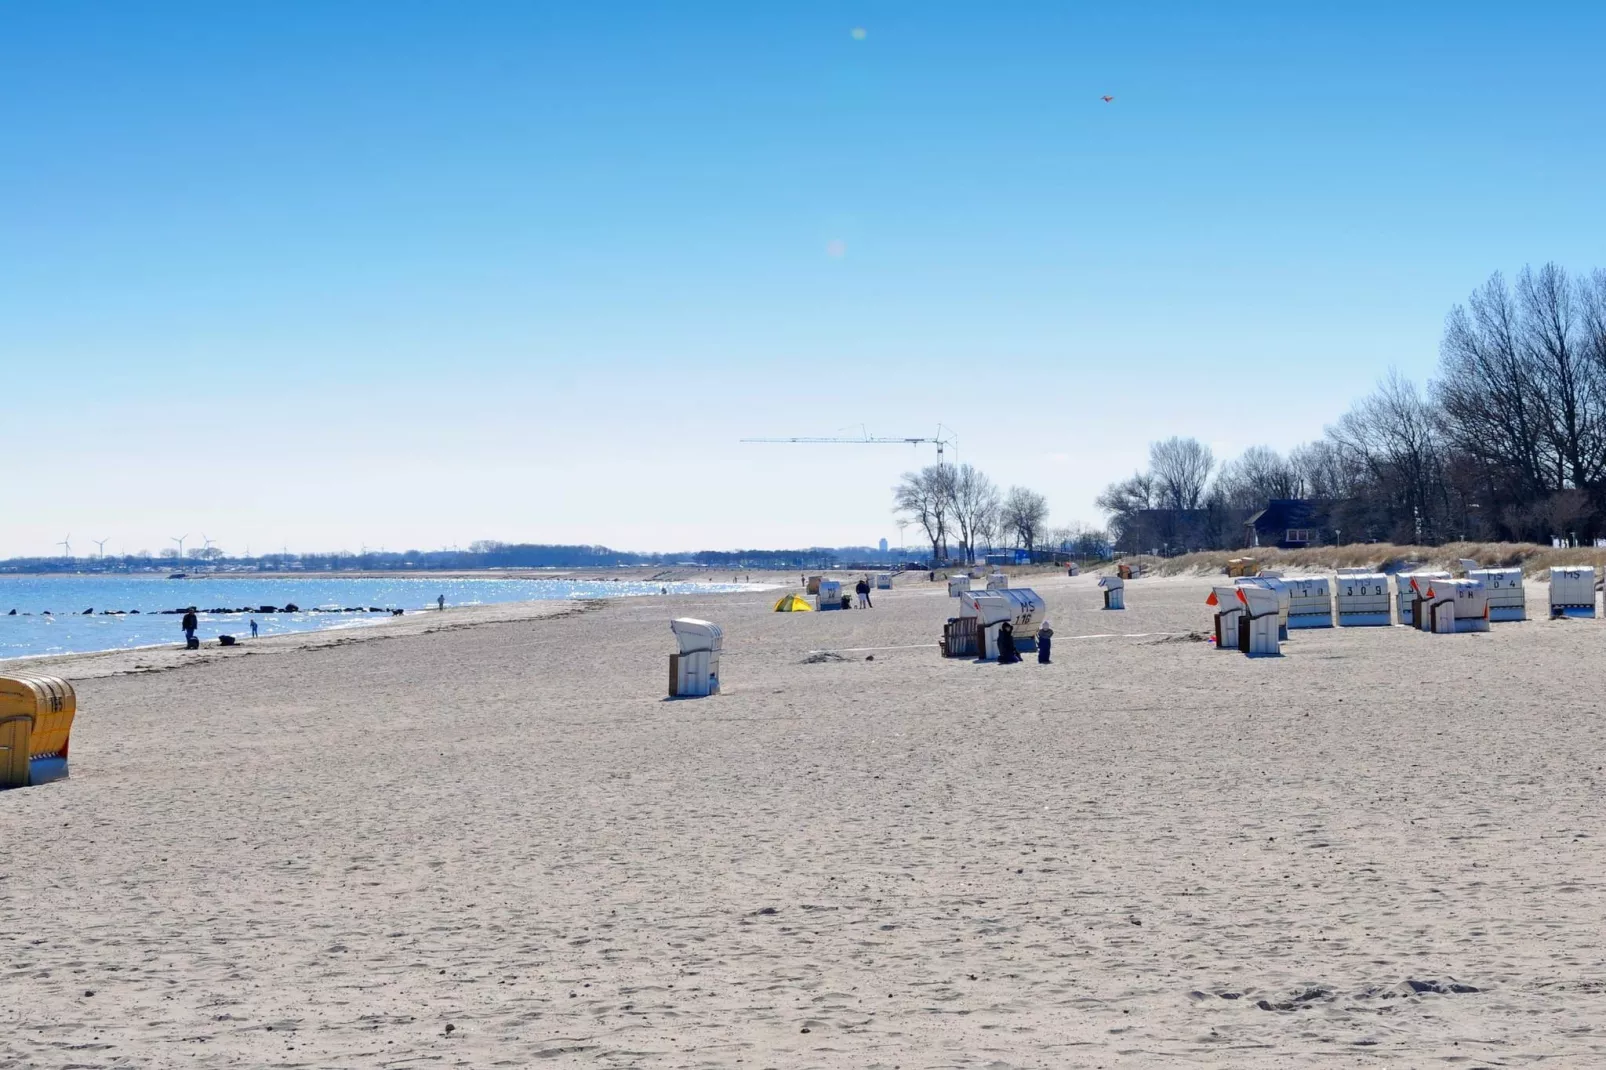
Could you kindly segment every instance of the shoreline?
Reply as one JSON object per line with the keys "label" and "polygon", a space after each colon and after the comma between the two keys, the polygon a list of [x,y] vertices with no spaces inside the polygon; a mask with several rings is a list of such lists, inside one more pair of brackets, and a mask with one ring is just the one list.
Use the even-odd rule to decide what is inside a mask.
{"label": "shoreline", "polygon": [[82,680],[137,673],[158,672],[255,655],[287,653],[457,629],[562,616],[572,607],[587,604],[587,600],[535,600],[456,607],[440,611],[419,610],[401,617],[389,617],[371,621],[349,621],[323,628],[240,639],[230,648],[213,642],[191,651],[181,643],[161,643],[84,652],[18,656],[0,660],[0,669],[32,670]]}
{"label": "shoreline", "polygon": [[[0,669],[36,670],[55,669],[50,675],[72,675],[76,679],[93,679],[138,672],[157,672],[257,653],[280,653],[442,631],[560,617],[601,606],[624,605],[662,599],[712,599],[716,601],[685,602],[680,608],[689,609],[727,604],[722,600],[744,595],[766,594],[781,587],[778,583],[761,584],[755,579],[749,589],[736,591],[702,591],[541,599],[449,606],[443,611],[427,608],[408,610],[403,615],[339,621],[324,627],[237,639],[235,646],[226,647],[204,640],[201,648],[191,652],[181,642],[165,642],[87,651],[24,655],[0,658]],[[142,654],[160,661],[161,665],[135,665]],[[78,662],[86,663],[84,673],[71,673]],[[313,640],[326,636],[337,636],[334,642],[321,643]]]}
{"label": "shoreline", "polygon": [[392,616],[380,617],[374,616],[367,619],[350,619],[317,628],[250,637],[236,637],[236,647],[222,647],[213,636],[209,645],[206,639],[198,651],[189,651],[182,642],[163,642],[104,648],[88,651],[74,651],[49,654],[25,654],[0,657],[0,670],[19,667],[20,663],[27,662],[31,667],[34,663],[57,662],[80,658],[92,658],[123,653],[134,654],[141,652],[172,649],[177,652],[193,654],[212,649],[223,651],[233,650],[245,644],[261,644],[268,640],[299,638],[350,629],[372,629],[404,618]]}
{"label": "shoreline", "polygon": [[[0,579],[11,577],[36,579],[77,577],[143,579],[181,584],[192,579],[261,579],[282,580],[305,579],[436,579],[451,580],[474,579],[511,580],[569,579],[581,577],[598,582],[729,582],[701,578],[731,574],[776,576],[797,575],[769,570],[739,570],[706,568],[699,566],[625,566],[611,570],[581,567],[469,569],[455,570],[324,570],[212,571],[188,573],[184,580],[174,580],[158,571],[97,570],[91,571],[0,571]],[[864,571],[836,569],[827,572]]]}
{"label": "shoreline", "polygon": [[[447,613],[533,604],[565,605],[599,600],[622,601],[650,598],[720,597],[731,594],[763,594],[782,586],[770,577],[748,581],[691,580],[670,578],[621,580],[641,584],[706,584],[726,587],[738,583],[740,590],[705,590],[609,592],[572,592],[564,596],[548,598],[520,598],[507,601],[449,603]],[[355,614],[333,604],[329,606],[308,605],[295,611],[312,626],[265,634],[254,639],[236,635],[236,647],[216,647],[216,635],[204,637],[202,649],[237,650],[247,644],[259,645],[265,641],[363,629],[381,628],[419,616],[431,617],[438,612],[432,604],[406,608],[398,615],[387,605],[380,614],[365,609]],[[51,659],[68,659],[161,650],[171,644],[164,640],[88,650],[0,655],[0,668],[14,668]],[[216,614],[199,606],[196,610],[203,623],[229,628],[237,623],[243,630],[246,617],[273,617],[248,607]],[[125,620],[169,619],[179,609],[152,610],[103,612],[95,616]],[[587,577],[544,575],[528,577],[498,575],[481,577],[492,580],[534,579],[581,585],[599,582]],[[379,579],[371,573],[349,577],[291,575],[277,579]],[[83,616],[75,613],[49,614],[41,612],[22,615],[70,622]],[[36,578],[58,578],[51,573]],[[275,577],[240,576],[246,579]],[[173,645],[186,654],[181,643]],[[100,574],[85,578],[100,579]]]}

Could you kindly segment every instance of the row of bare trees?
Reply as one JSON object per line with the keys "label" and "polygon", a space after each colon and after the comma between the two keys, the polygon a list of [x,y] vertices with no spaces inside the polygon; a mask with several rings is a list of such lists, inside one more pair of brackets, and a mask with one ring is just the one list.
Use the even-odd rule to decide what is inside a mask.
{"label": "row of bare trees", "polygon": [[1497,273],[1447,316],[1438,373],[1425,389],[1393,371],[1317,439],[1285,455],[1260,445],[1217,469],[1207,447],[1189,438],[1153,444],[1149,470],[1109,486],[1097,503],[1111,516],[1115,536],[1163,538],[1164,513],[1175,512],[1189,543],[1241,546],[1243,517],[1273,498],[1310,498],[1330,503],[1332,525],[1353,538],[1435,543],[1458,538],[1548,541],[1552,537],[1587,539],[1606,535],[1606,270],[1575,276],[1555,264],[1520,272],[1513,283]]}
{"label": "row of bare trees", "polygon": [[904,474],[894,490],[894,511],[922,529],[932,546],[933,560],[949,560],[951,546],[965,562],[974,562],[979,548],[994,546],[1007,539],[1030,552],[1036,550],[1046,534],[1048,506],[1044,495],[1016,485],[1004,493],[990,478],[970,464],[939,464]]}

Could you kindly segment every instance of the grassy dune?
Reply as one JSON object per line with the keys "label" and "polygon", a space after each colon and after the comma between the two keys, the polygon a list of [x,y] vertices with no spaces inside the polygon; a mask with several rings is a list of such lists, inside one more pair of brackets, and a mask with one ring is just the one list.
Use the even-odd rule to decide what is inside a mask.
{"label": "grassy dune", "polygon": [[1392,573],[1407,565],[1438,568],[1453,568],[1460,559],[1474,560],[1484,567],[1521,567],[1527,575],[1543,574],[1549,567],[1585,565],[1606,566],[1606,548],[1584,547],[1562,550],[1530,543],[1460,542],[1431,547],[1375,543],[1292,550],[1266,548],[1201,552],[1170,558],[1143,558],[1146,565],[1158,575],[1191,574],[1210,575],[1222,573],[1230,558],[1253,557],[1263,568],[1326,571],[1338,568],[1366,567]]}

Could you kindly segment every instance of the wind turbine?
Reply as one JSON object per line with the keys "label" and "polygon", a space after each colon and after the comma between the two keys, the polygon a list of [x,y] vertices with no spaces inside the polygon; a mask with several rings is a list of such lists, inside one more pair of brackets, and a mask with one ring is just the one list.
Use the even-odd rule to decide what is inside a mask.
{"label": "wind turbine", "polygon": [[203,548],[204,551],[209,551],[213,542],[203,533],[202,537],[204,545]]}
{"label": "wind turbine", "polygon": [[66,537],[66,538],[57,544],[62,546],[64,549],[64,557],[71,558],[72,556],[70,542],[70,532]]}
{"label": "wind turbine", "polygon": [[188,537],[187,534],[176,537],[170,537],[170,541],[174,541],[178,546],[178,560],[182,563],[184,555],[183,546],[184,540]]}
{"label": "wind turbine", "polygon": [[99,552],[99,556],[103,561],[104,557],[104,545],[109,539],[91,539],[90,541],[96,543]]}

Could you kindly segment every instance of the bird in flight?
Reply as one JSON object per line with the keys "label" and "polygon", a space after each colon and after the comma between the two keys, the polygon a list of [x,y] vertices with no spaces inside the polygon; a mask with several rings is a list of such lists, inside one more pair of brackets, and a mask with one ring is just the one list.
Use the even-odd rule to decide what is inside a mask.
{"label": "bird in flight", "polygon": [[1108,103],[1112,102],[1114,98],[1110,95],[1105,95],[1100,98],[1103,102]]}

